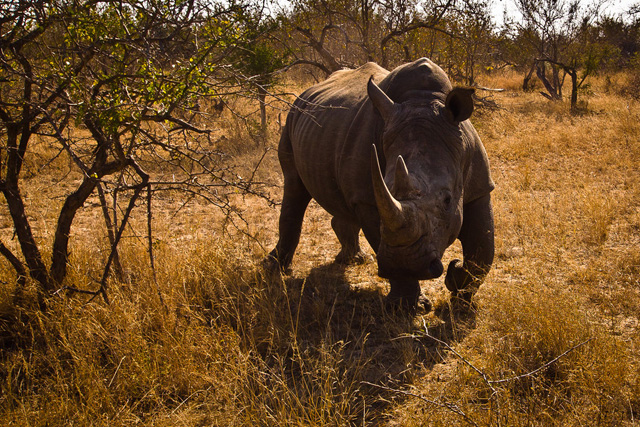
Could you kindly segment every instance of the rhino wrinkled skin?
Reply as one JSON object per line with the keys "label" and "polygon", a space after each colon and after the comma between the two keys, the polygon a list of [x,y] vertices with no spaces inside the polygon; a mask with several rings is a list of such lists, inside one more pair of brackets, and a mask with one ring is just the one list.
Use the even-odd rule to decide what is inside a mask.
{"label": "rhino wrinkled skin", "polygon": [[280,140],[278,154],[284,177],[284,191],[279,222],[279,241],[267,259],[284,270],[289,267],[299,240],[304,213],[312,197],[333,216],[332,225],[342,247],[335,261],[346,263],[362,258],[358,239],[360,228],[376,254],[379,275],[390,282],[389,300],[414,308],[420,296],[419,280],[438,278],[444,270],[441,260],[444,252],[457,238],[462,242],[464,261],[454,260],[448,266],[445,284],[452,293],[470,298],[492,265],[494,249],[494,232],[490,193],[493,188],[487,155],[478,135],[468,119],[473,111],[472,88],[454,88],[443,70],[431,61],[424,58],[401,66],[390,72],[373,63],[368,63],[357,69],[339,71],[300,95],[289,112]]}

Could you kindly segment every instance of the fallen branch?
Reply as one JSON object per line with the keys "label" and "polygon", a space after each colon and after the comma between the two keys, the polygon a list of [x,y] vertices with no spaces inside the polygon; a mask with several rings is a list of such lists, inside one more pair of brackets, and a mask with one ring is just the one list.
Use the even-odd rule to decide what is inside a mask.
{"label": "fallen branch", "polygon": [[425,321],[423,319],[424,332],[425,336],[435,341],[439,344],[444,346],[450,351],[458,358],[475,371],[479,375],[492,391],[492,397],[497,394],[496,389],[492,386],[492,382],[485,373],[476,367],[469,361],[463,356],[454,349],[447,343],[429,334]]}
{"label": "fallen branch", "polygon": [[503,92],[507,89],[501,88],[491,88],[479,86],[477,86],[476,89],[485,91],[496,92]]}
{"label": "fallen branch", "polygon": [[542,371],[558,361],[567,355],[580,347],[585,345],[595,339],[592,337],[570,348],[552,360],[536,369],[527,373],[518,376],[496,380],[490,381],[491,384],[497,384],[509,382],[532,376]]}
{"label": "fallen branch", "polygon": [[461,417],[468,423],[475,426],[479,425],[461,410],[457,405],[447,402],[442,402],[435,400],[428,399],[424,397],[414,393],[404,390],[391,388],[386,386],[376,384],[365,381],[362,381],[361,384],[372,386],[377,388],[395,393],[416,398],[421,400],[429,404],[448,410],[457,415]]}

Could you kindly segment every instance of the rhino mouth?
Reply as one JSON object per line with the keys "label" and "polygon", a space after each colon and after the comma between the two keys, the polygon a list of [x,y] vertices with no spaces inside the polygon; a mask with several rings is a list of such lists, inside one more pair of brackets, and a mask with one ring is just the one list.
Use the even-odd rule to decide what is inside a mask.
{"label": "rhino mouth", "polygon": [[378,275],[383,278],[390,279],[421,280],[426,280],[438,278],[443,274],[444,268],[440,259],[436,256],[423,264],[412,266],[404,266],[391,262],[387,261],[383,258],[378,257]]}

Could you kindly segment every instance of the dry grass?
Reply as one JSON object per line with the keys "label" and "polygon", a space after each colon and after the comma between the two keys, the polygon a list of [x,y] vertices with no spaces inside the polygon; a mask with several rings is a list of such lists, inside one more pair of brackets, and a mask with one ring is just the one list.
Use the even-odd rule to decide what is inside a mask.
{"label": "dry grass", "polygon": [[[181,203],[165,198],[156,216],[156,258],[160,298],[156,292],[142,240],[127,238],[121,254],[131,283],[110,283],[111,305],[77,296],[52,298],[45,313],[37,311],[30,287],[16,306],[12,301],[14,274],[3,261],[0,272],[0,422],[4,425],[155,425],[220,426],[271,425],[294,426],[329,425],[451,426],[635,425],[640,413],[640,171],[640,104],[620,95],[625,76],[612,76],[594,82],[584,99],[588,106],[581,116],[569,116],[567,104],[550,103],[535,93],[520,93],[518,75],[500,73],[486,78],[485,86],[508,89],[493,96],[502,109],[478,112],[473,120],[488,150],[497,187],[493,195],[496,224],[496,262],[470,314],[451,307],[441,279],[423,283],[423,291],[434,301],[435,311],[409,319],[388,315],[382,308],[386,284],[376,276],[374,261],[344,269],[330,263],[339,248],[326,215],[315,203],[310,208],[291,277],[266,277],[259,262],[276,240],[277,210],[247,198],[243,207],[249,223],[247,235],[224,229],[214,208],[193,202],[173,217]],[[86,231],[73,238],[70,283],[87,288],[99,274],[107,248],[105,234],[93,232],[98,207],[84,210],[77,224]],[[30,212],[42,222],[52,221],[55,205],[33,197]],[[54,197],[42,173],[25,182],[32,194]],[[273,151],[262,169],[265,179],[280,182]],[[238,144],[244,134],[236,127],[225,144]],[[458,244],[445,257],[461,256]],[[1,225],[10,232],[7,219]]]}

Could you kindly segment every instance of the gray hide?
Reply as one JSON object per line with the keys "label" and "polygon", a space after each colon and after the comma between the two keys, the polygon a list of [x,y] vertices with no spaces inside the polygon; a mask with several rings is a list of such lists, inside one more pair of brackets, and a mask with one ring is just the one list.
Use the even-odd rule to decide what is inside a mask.
{"label": "gray hide", "polygon": [[493,262],[493,220],[490,197],[493,187],[486,152],[472,124],[467,120],[473,110],[472,89],[453,88],[444,71],[431,61],[423,58],[389,72],[371,62],[357,69],[339,71],[300,95],[289,113],[281,137],[278,154],[284,176],[284,192],[279,225],[280,239],[268,258],[284,269],[288,269],[299,240],[302,221],[308,203],[313,198],[333,216],[332,224],[342,248],[335,261],[348,263],[361,258],[358,236],[360,228],[376,253],[379,276],[389,279],[391,286],[389,300],[414,307],[420,295],[419,280],[436,278],[443,273],[441,258],[446,248],[459,238],[463,247],[464,261],[454,260],[449,265],[444,283],[450,291],[468,297],[474,293]]}

